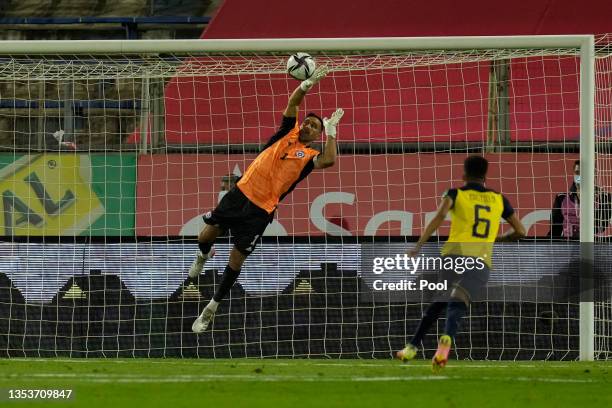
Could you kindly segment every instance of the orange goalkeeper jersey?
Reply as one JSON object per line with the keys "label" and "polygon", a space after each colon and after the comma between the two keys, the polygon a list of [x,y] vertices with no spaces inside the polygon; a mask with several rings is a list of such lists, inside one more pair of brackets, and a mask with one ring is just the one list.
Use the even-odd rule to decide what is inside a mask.
{"label": "orange goalkeeper jersey", "polygon": [[299,140],[299,127],[297,118],[283,117],[282,124],[276,134],[268,141],[263,150],[250,165],[237,184],[238,187],[251,202],[270,213],[274,211],[280,201],[303,179],[314,169],[314,159],[320,152],[303,144]]}

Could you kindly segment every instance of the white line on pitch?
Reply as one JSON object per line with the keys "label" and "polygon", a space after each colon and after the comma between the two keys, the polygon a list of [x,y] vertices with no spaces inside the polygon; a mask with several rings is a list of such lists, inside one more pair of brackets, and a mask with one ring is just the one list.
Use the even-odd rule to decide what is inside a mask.
{"label": "white line on pitch", "polygon": [[[352,363],[336,361],[322,362],[314,362],[317,360],[304,360],[298,359],[293,362],[283,362],[272,359],[266,359],[247,361],[241,359],[237,359],[232,361],[202,360],[195,361],[187,360],[174,361],[164,360],[135,359],[130,361],[113,359],[103,360],[58,359],[20,359],[14,361],[43,362],[80,363],[115,363],[128,364],[135,363],[188,366],[189,365],[197,366],[224,365],[222,364],[241,366],[260,366],[268,363],[272,366],[292,366],[307,365],[314,366],[365,367],[393,367],[394,360],[388,359],[388,363],[384,364],[372,362],[358,362]],[[499,364],[494,361],[489,364],[473,364],[469,361],[465,366],[463,361],[458,361],[459,365],[454,365],[450,364],[445,368],[508,368],[512,367],[529,368],[534,368],[538,366],[531,364],[523,364],[515,365]],[[396,367],[409,368],[431,367],[431,364],[426,362],[415,362],[403,365],[395,361]],[[571,366],[557,366],[554,368],[562,368]],[[552,366],[542,366],[545,367],[554,367]]]}
{"label": "white line on pitch", "polygon": [[[370,367],[393,367],[388,364],[380,364],[358,363],[312,363],[309,365],[320,366],[342,366],[353,367],[357,366]],[[516,367],[518,366],[503,365],[499,364],[491,365],[474,364],[464,365],[452,365],[452,361],[446,368],[503,368]],[[397,367],[407,368],[412,367],[431,367],[431,363],[416,362],[414,363],[401,364],[397,363]],[[535,365],[520,365],[521,368],[531,368],[536,367]]]}
{"label": "white line on pitch", "polygon": [[12,374],[4,377],[13,380],[40,378],[72,379],[93,382],[155,383],[174,382],[203,382],[219,380],[244,381],[259,381],[272,382],[276,381],[315,382],[369,382],[402,381],[454,380],[511,381],[530,382],[565,383],[592,383],[599,382],[589,379],[578,379],[535,377],[489,377],[436,376],[432,375],[422,376],[375,376],[371,377],[363,376],[339,377],[313,376],[271,375],[263,374],[213,374],[160,376],[145,376],[134,374],[73,373],[31,373],[26,376]]}
{"label": "white line on pitch", "polygon": [[[106,360],[57,359],[17,359],[13,361],[38,362],[84,363],[113,363],[128,364],[135,363],[189,366],[187,365],[199,366],[219,365],[254,366],[260,366],[268,363],[272,366],[290,366],[309,365],[313,366],[366,367],[393,367],[394,360],[389,359],[387,363],[365,362],[367,361],[351,363],[337,361],[321,362],[314,362],[317,360],[308,360],[298,359],[293,362],[283,362],[272,359],[266,359],[246,361],[239,359],[230,361],[226,360],[221,361],[213,360],[200,360],[196,361],[186,360],[173,361],[169,360],[159,360],[137,359],[127,361],[114,359]],[[539,366],[532,364],[520,364],[516,365],[500,364],[494,361],[489,364],[480,364],[467,361],[459,361],[457,365],[450,364],[445,368],[469,368],[473,369],[484,368],[508,368],[512,367],[529,368],[534,368]],[[396,362],[397,367],[410,368],[431,367],[429,362],[415,362],[402,365]],[[545,365],[540,367],[551,368],[564,368],[571,367],[571,362],[566,365]]]}
{"label": "white line on pitch", "polygon": [[118,374],[118,375],[98,373],[33,373],[26,376],[12,375],[6,377],[12,379],[41,378],[47,378],[70,379],[81,380],[89,382],[202,382],[218,380],[247,381],[285,381],[310,382],[341,382],[345,381],[366,382],[397,381],[411,381],[444,380],[449,377],[428,375],[426,376],[386,376],[366,377],[362,376],[346,377],[304,376],[280,375],[250,374],[212,374],[190,375],[175,375],[170,377],[164,376],[144,376],[136,374]]}
{"label": "white line on pitch", "polygon": [[106,362],[113,363],[128,364],[137,361],[136,358],[132,361],[117,359],[110,357],[106,359],[93,359],[71,358],[64,359],[46,358],[20,358],[10,359],[10,361],[25,362],[38,362],[47,363],[51,362],[64,363],[94,363],[98,364]]}

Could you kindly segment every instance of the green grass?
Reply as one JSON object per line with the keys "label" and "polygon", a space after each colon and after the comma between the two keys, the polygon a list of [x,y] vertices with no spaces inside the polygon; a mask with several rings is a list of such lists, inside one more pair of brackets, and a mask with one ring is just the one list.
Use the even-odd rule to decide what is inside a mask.
{"label": "green grass", "polygon": [[[295,407],[416,407],[547,407],[612,406],[611,363],[551,362],[451,362],[441,374],[433,375],[427,361],[419,360],[406,365],[390,360],[247,360],[108,359],[5,359],[0,361],[0,403],[1,407],[48,406],[66,406],[118,408],[161,407],[166,408],[189,407]],[[61,402],[37,401],[7,401],[7,388],[31,389],[52,388],[74,389],[74,400]]]}

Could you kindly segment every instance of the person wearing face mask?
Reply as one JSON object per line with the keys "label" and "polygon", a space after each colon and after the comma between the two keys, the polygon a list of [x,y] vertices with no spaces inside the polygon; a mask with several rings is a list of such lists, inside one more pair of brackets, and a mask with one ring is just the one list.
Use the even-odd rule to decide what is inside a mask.
{"label": "person wearing face mask", "polygon": [[[580,171],[580,160],[575,160],[573,170],[573,182],[567,193],[560,193],[556,195],[551,212],[550,229],[548,236],[555,238],[559,238],[571,240],[579,240],[580,228],[580,186],[581,182]],[[605,192],[595,185],[595,232],[600,233],[604,231],[608,228],[612,214],[612,194]]]}

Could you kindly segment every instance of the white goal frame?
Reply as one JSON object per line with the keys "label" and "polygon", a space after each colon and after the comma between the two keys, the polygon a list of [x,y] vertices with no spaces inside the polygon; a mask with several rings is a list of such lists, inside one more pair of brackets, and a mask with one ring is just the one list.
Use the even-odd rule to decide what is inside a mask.
{"label": "white goal frame", "polygon": [[[581,257],[584,265],[593,265],[594,221],[594,194],[595,154],[594,110],[595,96],[595,51],[593,35],[562,35],[558,36],[506,36],[484,37],[349,38],[271,39],[185,40],[142,40],[64,41],[60,40],[46,41],[1,41],[1,55],[55,55],[62,54],[81,55],[114,54],[177,53],[230,52],[264,52],[325,51],[442,50],[527,49],[531,48],[544,49],[579,49],[580,65],[580,149],[581,171],[580,229]],[[594,303],[580,301],[580,360],[594,360]]]}

